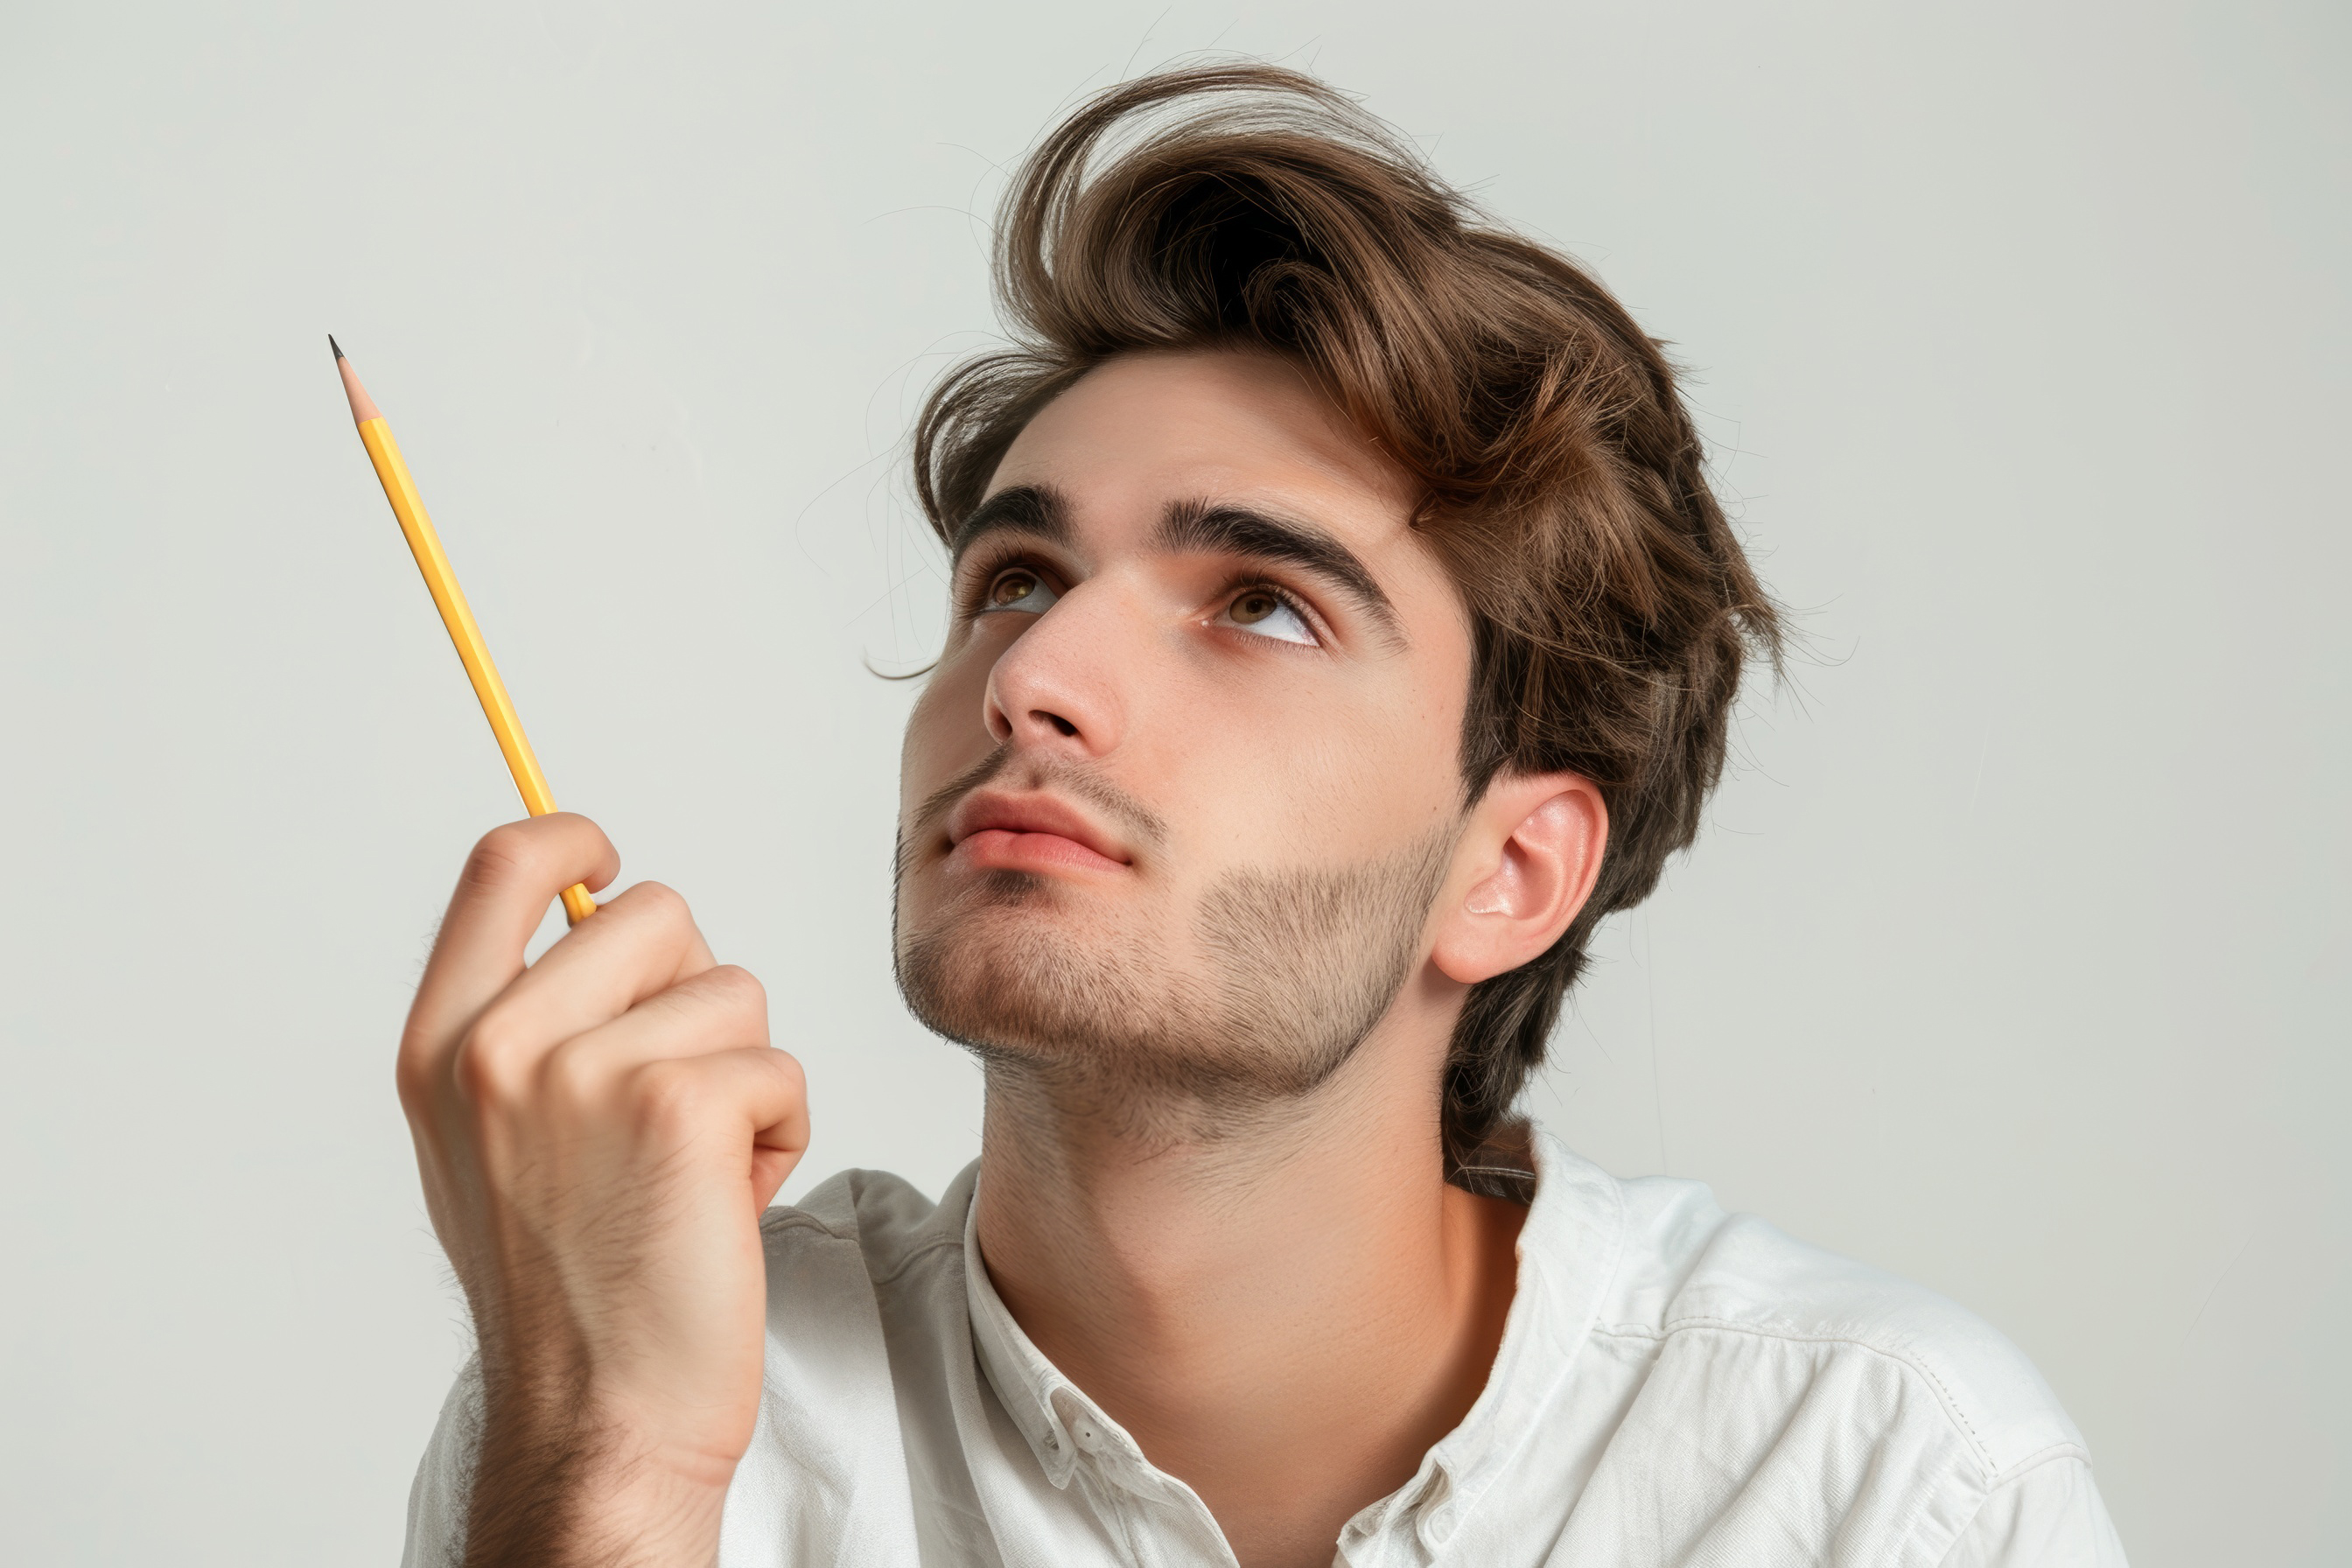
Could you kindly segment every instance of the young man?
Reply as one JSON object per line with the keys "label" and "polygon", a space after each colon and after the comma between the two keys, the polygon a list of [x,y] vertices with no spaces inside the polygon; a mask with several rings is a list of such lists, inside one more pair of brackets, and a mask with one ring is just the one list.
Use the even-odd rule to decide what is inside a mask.
{"label": "young man", "polygon": [[468,1294],[480,1350],[450,1400],[412,1498],[410,1563],[583,1564],[2120,1564],[2079,1438],[2028,1363],[1989,1329],[1930,1295],[1724,1214],[1692,1183],[1613,1180],[1512,1114],[1598,921],[1645,897],[1717,779],[1744,657],[1777,654],[1778,624],[1704,479],[1701,449],[1659,352],[1599,285],[1561,257],[1490,227],[1351,105],[1302,77],[1211,68],[1132,82],[1086,106],[1025,166],[1001,226],[997,280],[1017,347],[955,372],[931,398],[916,441],[920,497],[954,560],[954,624],[906,737],[897,890],[898,973],[913,1012],[986,1064],[982,1156],[935,1205],[893,1178],[852,1172],[791,1208],[765,1208],[808,1136],[801,1081],[751,976],[716,963],[675,892],[632,887],[526,970],[522,948],[557,889],[615,878],[615,851],[586,820],[559,816],[496,830],[469,860],[415,1003],[398,1072],[435,1222]]}

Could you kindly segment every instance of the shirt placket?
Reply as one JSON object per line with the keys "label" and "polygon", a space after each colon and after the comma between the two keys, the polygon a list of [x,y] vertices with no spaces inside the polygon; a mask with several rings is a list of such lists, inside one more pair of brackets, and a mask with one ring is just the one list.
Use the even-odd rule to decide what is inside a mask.
{"label": "shirt placket", "polygon": [[1075,1389],[1064,1388],[1050,1402],[1055,1418],[1053,1438],[1068,1447],[1075,1477],[1125,1544],[1134,1568],[1199,1568],[1204,1563],[1232,1568],[1235,1562],[1218,1525],[1194,1493],[1153,1468],[1130,1441],[1099,1416]]}

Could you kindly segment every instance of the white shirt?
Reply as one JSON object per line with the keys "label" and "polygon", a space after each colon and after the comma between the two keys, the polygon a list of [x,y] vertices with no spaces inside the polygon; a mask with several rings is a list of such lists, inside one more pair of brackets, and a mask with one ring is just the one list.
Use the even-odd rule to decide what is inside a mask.
{"label": "white shirt", "polygon": [[[2082,1439],[2026,1358],[1986,1324],[1927,1290],[1795,1242],[1755,1218],[1727,1215],[1700,1184],[1663,1178],[1617,1180],[1538,1133],[1536,1192],[1520,1237],[1518,1286],[1489,1383],[1461,1425],[1429,1451],[1412,1481],[1349,1520],[1334,1549],[1345,1568],[1664,1568],[1834,1564],[1863,1568],[2124,1568],[2124,1556],[2094,1485]],[[1125,1432],[1042,1356],[1013,1320],[980,1265],[972,1217],[975,1165],[934,1205],[896,1176],[851,1171],[763,1217],[769,1297],[763,1395],[756,1433],[724,1504],[720,1568],[924,1564],[1028,1568],[1168,1568],[1234,1563],[1215,1521],[1188,1485],[1153,1467]],[[450,1395],[412,1492],[406,1568],[458,1561],[480,1405],[478,1374],[469,1366]]]}

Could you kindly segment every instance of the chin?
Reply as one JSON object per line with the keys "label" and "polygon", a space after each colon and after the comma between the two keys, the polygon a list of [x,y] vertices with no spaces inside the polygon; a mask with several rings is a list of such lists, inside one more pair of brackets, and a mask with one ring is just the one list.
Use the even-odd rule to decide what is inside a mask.
{"label": "chin", "polygon": [[990,869],[948,896],[926,920],[903,921],[897,943],[897,978],[909,1008],[929,1029],[980,1052],[1053,1057],[1099,1049],[1109,1037],[1166,1010],[1167,998],[1146,994],[1143,977],[1152,973],[1144,944],[1108,930],[1099,911],[1084,920],[1055,879],[1026,872]]}
{"label": "chin", "polygon": [[1332,1011],[1320,990],[1268,995],[1259,976],[1202,960],[1197,943],[1149,940],[1114,929],[1096,912],[1056,906],[1042,879],[1010,876],[957,900],[938,918],[901,933],[896,959],[899,987],[911,1011],[927,1027],[973,1052],[989,1070],[990,1094],[1039,1092],[1068,1111],[1146,1138],[1205,1139],[1231,1133],[1317,1089],[1339,1069],[1395,992]]}
{"label": "chin", "polygon": [[1435,836],[1385,860],[1316,872],[1227,873],[1184,910],[1140,909],[1132,899],[1106,899],[1051,875],[995,869],[968,879],[940,878],[936,865],[904,879],[938,900],[900,900],[896,957],[898,984],[912,1013],[929,1028],[979,1054],[991,1069],[992,1094],[1005,1075],[1044,1084],[1071,1102],[1151,1116],[1146,1106],[1179,1100],[1230,1115],[1297,1099],[1329,1080],[1386,1013],[1419,959],[1418,940],[1451,841]]}

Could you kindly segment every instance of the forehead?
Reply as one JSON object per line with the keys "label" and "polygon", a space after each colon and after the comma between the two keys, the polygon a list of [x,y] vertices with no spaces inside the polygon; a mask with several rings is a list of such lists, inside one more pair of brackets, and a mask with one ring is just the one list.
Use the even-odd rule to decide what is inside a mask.
{"label": "forehead", "polygon": [[990,483],[991,492],[1024,484],[1052,488],[1068,500],[1082,543],[1097,548],[1142,542],[1170,501],[1267,503],[1313,521],[1369,558],[1406,551],[1426,559],[1409,526],[1416,495],[1409,477],[1369,444],[1300,367],[1270,353],[1239,350],[1129,354],[1095,369],[1037,414],[1007,450]]}

